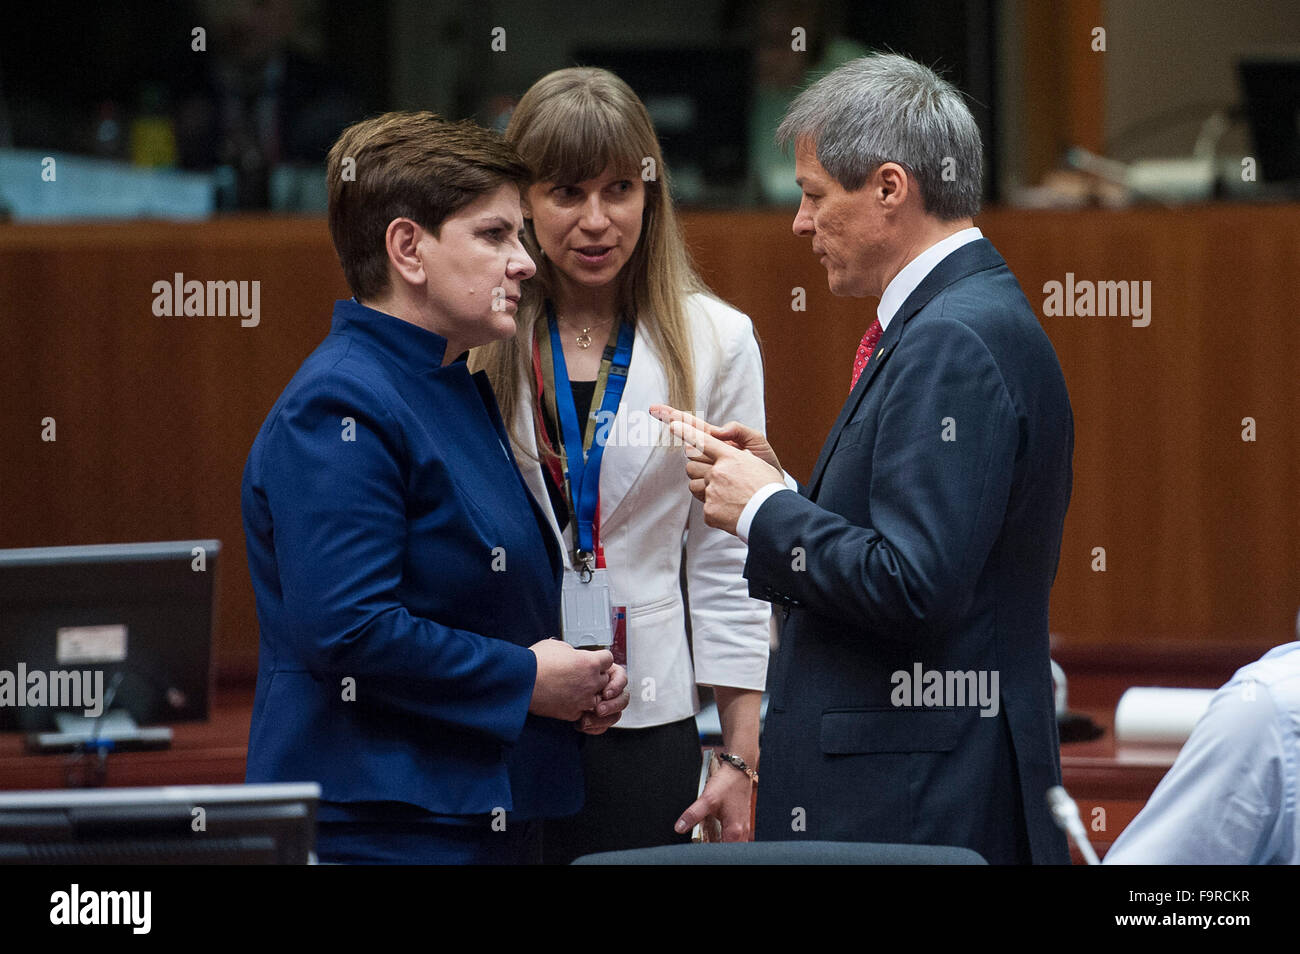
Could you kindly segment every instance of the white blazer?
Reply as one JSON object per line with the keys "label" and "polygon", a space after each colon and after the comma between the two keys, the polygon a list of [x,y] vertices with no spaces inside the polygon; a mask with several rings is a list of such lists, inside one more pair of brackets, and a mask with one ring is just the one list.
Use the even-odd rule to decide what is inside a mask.
{"label": "white blazer", "polygon": [[[748,548],[737,537],[705,525],[701,504],[689,494],[683,446],[669,446],[673,436],[647,412],[651,404],[668,403],[668,382],[654,344],[637,328],[625,390],[607,439],[600,475],[600,532],[614,603],[626,606],[630,702],[617,728],[641,728],[682,720],[700,711],[695,683],[760,690],[765,687],[771,606],[750,598],[742,572]],[[704,294],[695,294],[686,299],[695,359],[696,415],[718,425],[734,419],[761,429],[765,426],[762,363],[751,322],[746,315]],[[546,514],[564,553],[566,568],[572,566],[573,523],[562,534],[552,509],[537,451],[532,402],[521,401],[511,430],[525,481]],[[680,573],[684,550],[693,647],[688,647]]]}

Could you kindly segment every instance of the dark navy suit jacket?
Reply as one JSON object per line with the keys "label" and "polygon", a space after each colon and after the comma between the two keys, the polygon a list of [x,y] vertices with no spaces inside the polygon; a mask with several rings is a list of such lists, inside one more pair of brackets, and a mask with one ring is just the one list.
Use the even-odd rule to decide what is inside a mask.
{"label": "dark navy suit jacket", "polygon": [[446,340],[424,329],[350,301],[336,303],[331,332],[298,371],[270,412],[251,450],[244,473],[242,503],[248,555],[261,632],[259,669],[247,763],[248,782],[318,780],[329,803],[402,802],[441,816],[484,815],[503,808],[520,818],[563,816],[579,809],[583,796],[578,733],[571,724],[527,714],[537,667],[528,645],[559,633],[560,555],[521,477],[485,375],[470,375],[463,360],[442,367]]}
{"label": "dark navy suit jacket", "polygon": [[[770,703],[763,736],[756,837],[955,845],[973,848],[992,863],[1069,861],[1064,838],[1051,821],[1044,793],[1059,781],[1059,754],[1049,667],[1048,604],[1072,482],[1073,422],[1066,387],[1055,352],[1005,262],[986,239],[956,249],[933,269],[894,315],[828,437],[807,488],[769,497],[751,523],[746,574],[753,595],[786,606],[787,613],[769,673]],[[917,662],[926,671],[998,674],[998,714],[982,716],[978,705],[948,697],[929,705],[897,705],[895,672],[914,673]]]}

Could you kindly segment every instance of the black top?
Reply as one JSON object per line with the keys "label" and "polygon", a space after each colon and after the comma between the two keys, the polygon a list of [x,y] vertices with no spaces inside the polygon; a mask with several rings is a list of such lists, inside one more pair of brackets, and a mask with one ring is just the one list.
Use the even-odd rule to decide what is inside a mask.
{"label": "black top", "polygon": [[571,388],[578,420],[583,425],[584,437],[589,426],[589,419],[597,381],[593,379],[589,381],[571,381]]}
{"label": "black top", "polygon": [[[571,381],[571,388],[578,419],[584,425],[584,440],[587,427],[591,426],[589,420],[597,380]],[[553,512],[556,516],[561,532],[568,526],[570,519],[570,508],[562,489],[555,486],[554,481],[547,479],[546,484]],[[548,413],[544,417],[544,425],[553,445],[557,447],[555,427]]]}

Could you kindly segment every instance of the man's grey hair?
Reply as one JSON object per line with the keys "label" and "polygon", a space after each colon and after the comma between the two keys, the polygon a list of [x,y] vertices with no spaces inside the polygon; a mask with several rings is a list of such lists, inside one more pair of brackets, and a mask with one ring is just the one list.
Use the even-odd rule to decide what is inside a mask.
{"label": "man's grey hair", "polygon": [[979,212],[983,153],[979,130],[959,90],[929,68],[899,54],[871,54],[845,63],[802,92],[792,103],[778,129],[777,140],[783,147],[804,140],[815,146],[818,162],[848,191],[858,190],[882,163],[892,161],[901,164],[917,180],[926,212],[944,221],[969,217]]}

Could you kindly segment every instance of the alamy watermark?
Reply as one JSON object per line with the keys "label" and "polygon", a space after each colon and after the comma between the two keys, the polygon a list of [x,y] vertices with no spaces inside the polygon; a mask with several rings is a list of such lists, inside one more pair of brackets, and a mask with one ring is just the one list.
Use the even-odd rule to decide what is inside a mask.
{"label": "alamy watermark", "polygon": [[104,691],[104,674],[102,670],[28,670],[25,663],[20,662],[16,671],[0,670],[0,707],[43,707],[63,709],[82,708],[85,718],[97,718],[103,713]]}
{"label": "alamy watermark", "polygon": [[1057,281],[1048,281],[1043,286],[1044,301],[1043,314],[1049,317],[1061,316],[1074,317],[1129,317],[1133,327],[1147,327],[1151,321],[1151,281],[1108,281],[1076,280],[1073,272],[1067,272],[1064,283]]}
{"label": "alamy watermark", "polygon": [[590,414],[596,425],[596,430],[593,436],[593,446],[650,447],[682,447],[691,446],[688,442],[646,411],[637,409],[625,409],[620,413],[603,409]]}
{"label": "alamy watermark", "polygon": [[50,923],[54,925],[90,925],[94,926],[115,925],[129,926],[134,934],[149,934],[151,929],[151,910],[152,892],[148,890],[83,890],[78,883],[72,883],[68,891],[56,891],[51,894]]}
{"label": "alamy watermark", "polygon": [[153,284],[154,301],[152,306],[153,314],[160,317],[181,317],[186,316],[209,317],[239,316],[241,327],[256,327],[260,322],[260,281],[210,281],[186,280],[183,273],[176,272],[171,283],[162,279]]}
{"label": "alamy watermark", "polygon": [[891,704],[895,706],[932,707],[948,708],[978,706],[981,718],[994,717],[999,714],[999,674],[997,670],[924,670],[921,662],[914,662],[911,672],[899,670],[891,674]]}

